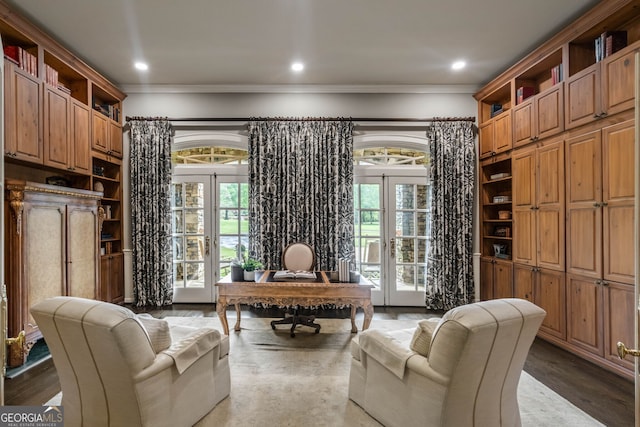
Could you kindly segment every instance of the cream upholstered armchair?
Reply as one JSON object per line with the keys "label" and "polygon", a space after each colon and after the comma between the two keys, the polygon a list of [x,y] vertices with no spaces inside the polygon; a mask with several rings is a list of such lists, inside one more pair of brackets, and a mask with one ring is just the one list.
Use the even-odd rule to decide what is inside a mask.
{"label": "cream upholstered armchair", "polygon": [[517,388],[521,372],[530,347],[546,312],[528,301],[519,299],[501,299],[481,302],[458,307],[449,311],[440,319],[421,320],[417,328],[389,332],[372,329],[363,332],[351,342],[352,358],[349,385],[349,397],[385,426],[520,426],[521,422],[517,399]]}
{"label": "cream upholstered armchair", "polygon": [[230,375],[228,359],[229,342],[227,337],[212,329],[201,329],[177,326],[170,327],[166,321],[136,314],[124,307],[104,302],[72,297],[55,297],[43,301],[32,307],[31,312],[38,325],[51,352],[62,388],[65,426],[191,426],[213,409],[230,392]]}

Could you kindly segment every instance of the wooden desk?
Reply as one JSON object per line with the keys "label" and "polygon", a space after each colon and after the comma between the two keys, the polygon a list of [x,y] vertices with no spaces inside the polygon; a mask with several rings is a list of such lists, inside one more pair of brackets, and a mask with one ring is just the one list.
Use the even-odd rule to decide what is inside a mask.
{"label": "wooden desk", "polygon": [[319,277],[318,281],[270,281],[274,271],[265,271],[258,282],[232,282],[229,275],[216,284],[218,288],[218,296],[216,309],[225,334],[230,334],[226,314],[226,309],[229,304],[235,304],[237,319],[234,330],[240,331],[241,312],[240,303],[249,304],[262,303],[280,306],[290,306],[294,305],[307,306],[326,304],[351,305],[351,312],[352,334],[358,331],[355,321],[356,310],[360,306],[364,311],[364,318],[362,330],[366,330],[370,325],[374,310],[371,301],[371,290],[374,286],[362,276],[359,283],[332,283],[324,272],[316,272]]}

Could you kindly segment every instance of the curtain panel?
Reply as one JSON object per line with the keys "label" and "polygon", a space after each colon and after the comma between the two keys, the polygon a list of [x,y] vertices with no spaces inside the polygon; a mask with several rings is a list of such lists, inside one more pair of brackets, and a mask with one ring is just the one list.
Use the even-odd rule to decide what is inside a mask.
{"label": "curtain panel", "polygon": [[171,147],[173,131],[169,120],[135,120],[130,122],[131,215],[132,219],[133,290],[135,306],[161,306],[171,304],[173,295],[172,253],[171,244],[171,207],[170,202],[171,180]]}
{"label": "curtain panel", "polygon": [[249,124],[249,250],[262,261],[268,269],[280,269],[282,249],[291,242],[303,242],[313,246],[316,256],[316,270],[336,270],[338,261],[342,259],[354,260],[353,177],[353,125],[352,121],[288,120],[251,120]]}
{"label": "curtain panel", "polygon": [[476,164],[473,123],[468,121],[435,121],[427,131],[431,165],[430,175],[432,188],[431,205],[431,242],[429,247],[427,263],[426,304],[427,309],[446,310],[473,302],[475,298],[473,275],[473,216]]}

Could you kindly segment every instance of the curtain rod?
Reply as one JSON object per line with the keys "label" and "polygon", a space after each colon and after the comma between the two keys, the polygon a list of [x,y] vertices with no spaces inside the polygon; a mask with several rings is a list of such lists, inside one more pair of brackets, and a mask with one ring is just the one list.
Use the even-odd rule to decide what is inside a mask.
{"label": "curtain rod", "polygon": [[423,122],[446,121],[466,121],[475,122],[476,117],[449,117],[417,118],[347,118],[341,117],[295,118],[280,118],[276,117],[264,118],[232,117],[223,118],[225,117],[215,118],[211,117],[205,118],[178,118],[156,117],[126,116],[125,120],[128,122],[134,120],[146,121],[159,120],[167,120],[171,122],[246,122],[254,120],[267,121],[318,121],[322,120],[329,121],[340,121],[367,122],[415,122],[419,123]]}

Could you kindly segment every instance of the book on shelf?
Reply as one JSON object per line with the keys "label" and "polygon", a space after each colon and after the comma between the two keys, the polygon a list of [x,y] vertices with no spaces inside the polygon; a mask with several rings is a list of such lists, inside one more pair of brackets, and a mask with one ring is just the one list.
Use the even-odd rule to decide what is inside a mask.
{"label": "book on shelf", "polygon": [[535,88],[533,87],[526,86],[522,86],[518,88],[516,92],[517,104],[519,104],[528,98],[534,95],[535,95]]}
{"label": "book on shelf", "polygon": [[5,58],[9,58],[8,59],[18,65],[18,67],[33,75],[37,77],[37,60],[36,56],[30,53],[21,47],[13,45],[8,45],[3,48]]}
{"label": "book on shelf", "polygon": [[503,108],[502,104],[492,104],[491,107],[491,111],[490,116],[491,118],[503,112]]}
{"label": "book on shelf", "polygon": [[311,271],[297,270],[281,270],[275,272],[273,276],[273,280],[315,280],[317,276],[315,272]]}
{"label": "book on shelf", "polygon": [[595,39],[595,60],[598,62],[627,46],[627,31],[605,31],[600,36]]}
{"label": "book on shelf", "polygon": [[563,81],[563,73],[562,64],[561,64],[554,66],[551,70],[552,85],[554,85]]}

